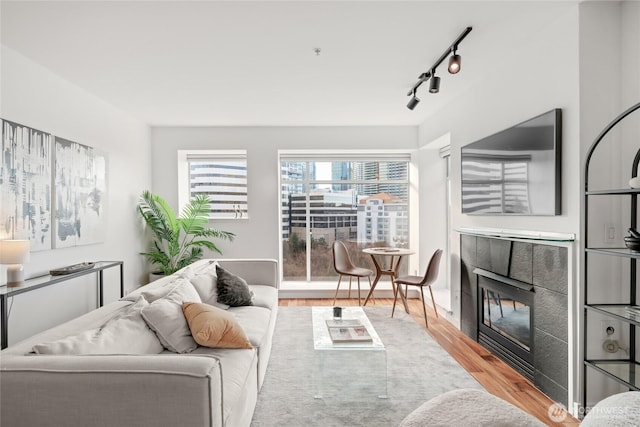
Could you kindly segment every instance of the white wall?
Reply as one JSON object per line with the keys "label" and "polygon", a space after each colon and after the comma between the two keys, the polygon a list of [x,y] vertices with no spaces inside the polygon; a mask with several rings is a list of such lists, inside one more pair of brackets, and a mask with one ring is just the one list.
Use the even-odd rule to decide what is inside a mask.
{"label": "white wall", "polygon": [[621,90],[621,103],[625,106],[629,106],[640,101],[640,2],[634,1],[624,1],[621,6],[621,49],[624,59],[620,58],[621,72],[621,80],[624,86]]}
{"label": "white wall", "polygon": [[[446,180],[447,168],[447,160],[442,158],[440,154],[440,149],[446,147],[450,144],[450,135],[446,134],[422,146],[418,153],[418,162],[420,170],[419,179],[419,193],[420,229],[419,248],[420,257],[418,270],[422,272],[426,271],[430,257],[436,249],[442,249],[446,252],[446,245],[449,233],[447,221],[447,184]],[[450,267],[450,261],[443,256],[440,267],[438,278],[434,285],[436,303],[449,311],[451,304],[449,290],[451,282],[447,283]],[[425,227],[429,230],[425,234],[424,230]]]}
{"label": "white wall", "polygon": [[[578,9],[574,4],[557,10],[555,20],[528,37],[523,45],[505,54],[495,65],[493,69],[486,73],[458,99],[423,123],[419,129],[419,145],[424,146],[444,134],[450,133],[451,149],[451,180],[452,214],[450,227],[451,262],[452,306],[454,319],[459,319],[459,234],[453,230],[460,227],[481,227],[579,233],[579,185],[580,177],[579,142],[578,41]],[[554,108],[563,108],[562,216],[478,216],[461,214],[460,173],[460,147]],[[441,236],[440,229],[441,224],[421,221],[421,240],[432,241],[434,237]],[[420,195],[421,204],[436,206],[441,202],[441,195],[421,190]],[[440,161],[434,156],[430,156],[435,161]]]}
{"label": "white wall", "polygon": [[[612,118],[640,99],[640,2],[587,2],[566,6],[563,13],[556,13],[557,19],[528,38],[528,43],[505,55],[504,61],[496,63],[492,72],[453,103],[423,123],[419,130],[419,146],[429,149],[432,140],[450,132],[452,165],[452,214],[450,231],[452,254],[451,284],[454,291],[459,281],[459,235],[454,230],[459,227],[482,227],[575,233],[574,253],[579,254],[582,243],[581,211],[583,186],[582,173],[584,153],[598,133]],[[562,215],[545,217],[473,216],[460,214],[460,147],[553,108],[563,108]],[[627,175],[629,167],[621,164],[638,148],[638,137],[631,137],[626,145],[605,161],[603,170],[614,175],[617,182],[621,182],[620,173]],[[581,302],[580,257],[576,256],[573,266],[572,300],[575,316],[579,315]],[[441,222],[426,221],[424,214],[421,218],[420,241],[432,241],[440,236]],[[436,206],[442,196],[420,188],[420,205]],[[459,321],[459,294],[453,293],[452,298],[453,319]],[[439,168],[439,157],[431,154],[433,164],[424,166]],[[579,357],[580,342],[570,343]],[[575,359],[574,373],[579,374],[579,360]],[[618,238],[622,235],[621,224],[618,228]],[[576,336],[581,337],[581,330],[576,330]]]}
{"label": "white wall", "polygon": [[234,232],[237,236],[234,242],[219,242],[224,258],[250,257],[279,259],[280,234],[279,226],[278,149],[313,149],[320,150],[343,149],[415,149],[417,145],[417,129],[413,127],[247,127],[243,128],[227,127],[158,127],[152,129],[153,190],[164,198],[176,209],[178,204],[177,171],[177,149],[246,149],[248,160],[248,188],[249,220],[218,220],[214,227]]}
{"label": "white wall", "polygon": [[[135,209],[137,195],[151,183],[149,130],[147,126],[120,112],[110,105],[57,76],[11,49],[2,46],[0,117],[102,150],[108,155],[107,204],[107,224],[105,243],[78,247],[34,252],[25,268],[26,278],[47,273],[51,269],[84,261],[105,260],[124,260],[125,288],[132,289],[140,283],[144,269],[142,257],[137,253],[142,249],[139,223]],[[76,281],[41,289],[14,297],[9,322],[9,344],[79,315],[95,307],[96,299],[93,281]],[[105,273],[107,302],[118,298],[119,289],[117,269],[112,272]],[[0,284],[5,282],[5,270],[0,268]]]}
{"label": "white wall", "polygon": [[[569,4],[556,9],[554,20],[527,37],[523,43],[496,60],[493,69],[482,75],[462,96],[423,123],[419,129],[419,146],[427,146],[439,136],[449,133],[451,146],[451,217],[449,233],[451,253],[451,320],[458,324],[460,317],[460,238],[457,228],[491,228],[572,233],[579,235],[580,229],[580,117],[578,43],[578,6]],[[557,216],[520,216],[462,215],[461,208],[460,147],[550,110],[554,108],[561,108],[563,112],[562,153],[562,214]],[[421,221],[421,240],[432,241],[440,235],[440,224]],[[420,190],[420,202],[438,207],[440,195]],[[572,367],[572,374],[578,374],[577,367]],[[577,288],[574,280],[570,289]],[[443,246],[447,243],[443,241],[437,243]]]}

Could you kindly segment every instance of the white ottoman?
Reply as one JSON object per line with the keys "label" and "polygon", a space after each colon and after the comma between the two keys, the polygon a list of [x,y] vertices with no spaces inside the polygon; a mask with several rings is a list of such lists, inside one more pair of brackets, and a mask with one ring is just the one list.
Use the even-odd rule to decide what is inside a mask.
{"label": "white ottoman", "polygon": [[640,426],[640,392],[636,391],[630,391],[617,394],[608,397],[597,403],[584,418],[580,426],[585,427],[635,427]]}
{"label": "white ottoman", "polygon": [[471,424],[475,427],[545,427],[545,425],[532,416],[507,402],[487,392],[474,389],[460,389],[444,393],[424,403],[410,414],[400,423],[399,427],[457,427]]}

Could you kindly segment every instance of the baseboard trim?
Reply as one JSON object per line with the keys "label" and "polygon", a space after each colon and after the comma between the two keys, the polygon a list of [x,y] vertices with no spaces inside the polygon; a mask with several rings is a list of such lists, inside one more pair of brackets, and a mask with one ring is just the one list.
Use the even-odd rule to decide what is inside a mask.
{"label": "baseboard trim", "polygon": [[[279,289],[279,298],[284,299],[324,299],[329,298],[333,299],[335,293],[335,289]],[[375,298],[393,298],[393,293],[391,289],[376,289],[375,294]],[[348,290],[339,289],[338,297],[339,299],[348,298]],[[415,290],[409,289],[409,298],[419,298],[419,293]],[[361,299],[365,299],[370,289],[361,288]],[[351,294],[352,299],[357,299],[357,289],[352,289]]]}

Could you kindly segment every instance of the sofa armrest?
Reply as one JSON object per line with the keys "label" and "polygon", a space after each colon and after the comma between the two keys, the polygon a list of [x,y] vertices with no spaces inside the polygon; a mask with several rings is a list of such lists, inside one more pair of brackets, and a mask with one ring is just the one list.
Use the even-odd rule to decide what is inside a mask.
{"label": "sofa armrest", "polygon": [[218,263],[225,269],[245,279],[249,284],[271,286],[279,289],[279,274],[277,261],[273,259],[218,259]]}
{"label": "sofa armrest", "polygon": [[127,355],[89,356],[11,356],[3,357],[0,373],[0,425],[42,426],[139,426],[162,425],[199,426],[223,426],[222,389],[222,377],[219,359],[209,355],[179,355],[161,354],[134,356]]}

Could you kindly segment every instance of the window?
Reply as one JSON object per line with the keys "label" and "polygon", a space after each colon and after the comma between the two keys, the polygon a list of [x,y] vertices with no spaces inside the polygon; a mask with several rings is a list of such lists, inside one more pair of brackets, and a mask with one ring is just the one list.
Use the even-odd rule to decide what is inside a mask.
{"label": "window", "polygon": [[407,246],[409,241],[409,174],[410,154],[341,154],[334,155],[306,153],[280,153],[281,187],[281,234],[283,279],[307,281],[333,280],[335,276],[333,266],[331,246],[335,240],[341,240],[348,246],[351,257],[356,265],[369,265],[369,256],[361,252],[362,248],[378,246]]}
{"label": "window", "polygon": [[247,181],[247,159],[246,150],[178,150],[179,200],[180,206],[184,206],[187,201],[200,194],[207,196],[211,203],[209,218],[214,219],[232,219],[247,218],[248,214]]}

